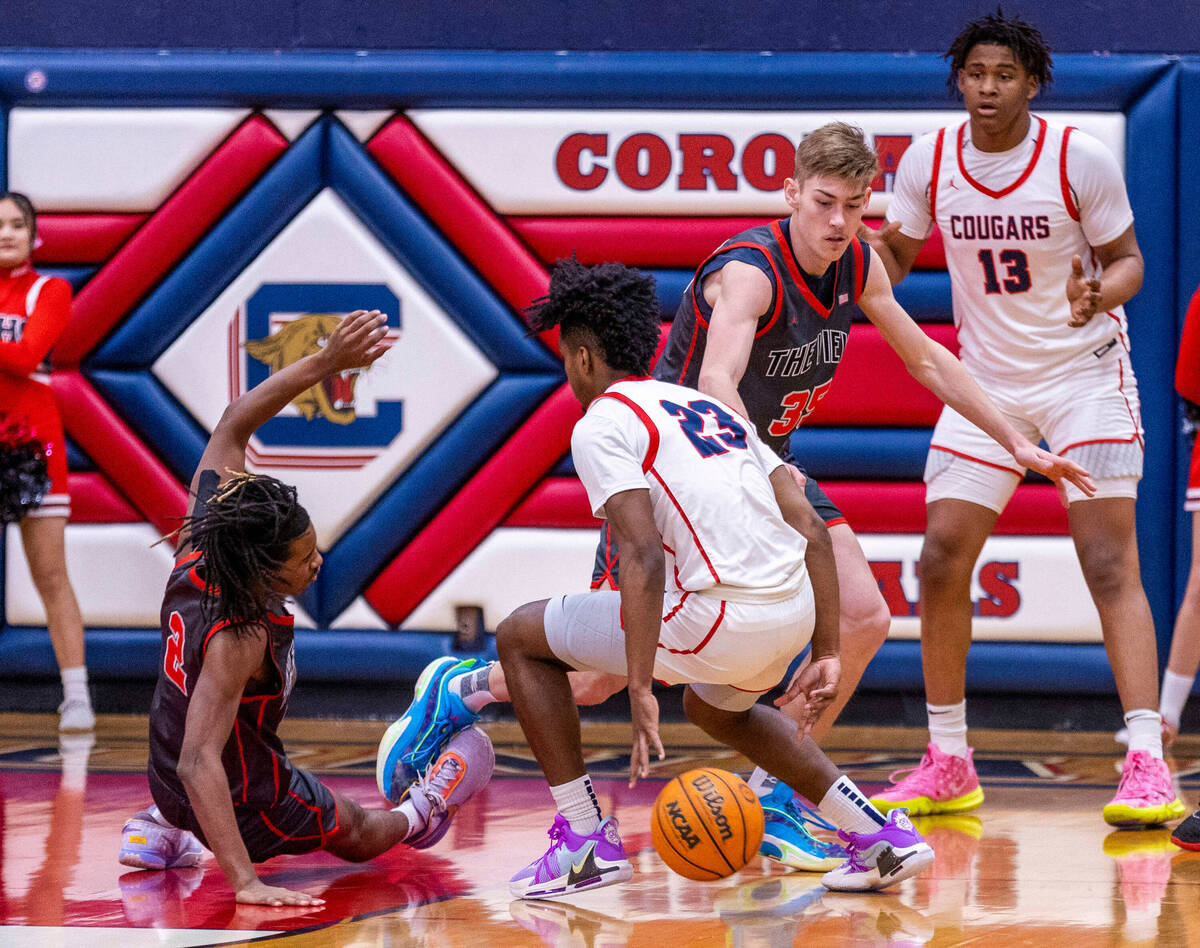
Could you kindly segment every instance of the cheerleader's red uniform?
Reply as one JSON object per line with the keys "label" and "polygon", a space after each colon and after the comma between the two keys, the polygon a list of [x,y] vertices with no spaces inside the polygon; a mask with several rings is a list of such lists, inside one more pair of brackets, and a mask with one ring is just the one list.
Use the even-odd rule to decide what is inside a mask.
{"label": "cheerleader's red uniform", "polygon": [[[1200,287],[1198,287],[1190,302],[1186,315],[1176,368],[1175,381],[1176,390],[1182,397],[1195,404],[1200,406]],[[1200,511],[1200,436],[1194,441],[1185,506],[1186,511]]]}
{"label": "cheerleader's red uniform", "polygon": [[65,329],[70,315],[71,288],[63,279],[41,276],[27,263],[10,270],[0,269],[0,429],[15,425],[27,429],[44,446],[51,483],[50,490],[39,508],[28,512],[31,517],[69,516],[70,504],[68,489],[66,448],[61,420],[49,382],[48,369],[43,363],[52,347]]}

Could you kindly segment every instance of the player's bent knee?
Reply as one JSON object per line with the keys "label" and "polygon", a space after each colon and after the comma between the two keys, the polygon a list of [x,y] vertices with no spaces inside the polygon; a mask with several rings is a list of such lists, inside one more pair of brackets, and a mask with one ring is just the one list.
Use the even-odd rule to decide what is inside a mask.
{"label": "player's bent knee", "polygon": [[583,672],[571,675],[572,694],[577,705],[586,706],[601,704],[624,687],[626,683],[626,678],[601,672]]}
{"label": "player's bent knee", "polygon": [[515,610],[497,625],[496,639],[497,649],[502,663],[507,659],[516,659],[524,656],[536,659],[549,659],[555,657],[548,644],[544,624],[546,601],[528,603]]}
{"label": "player's bent knee", "polygon": [[684,691],[683,705],[685,714],[689,721],[703,730],[712,737],[722,740],[738,728],[749,712],[732,712],[717,708],[701,699],[689,686]]}
{"label": "player's bent knee", "polygon": [[379,854],[370,847],[366,826],[368,815],[366,810],[351,801],[338,796],[338,829],[323,840],[322,848],[341,859],[352,862],[364,862]]}
{"label": "player's bent knee", "polygon": [[854,650],[858,653],[868,652],[872,654],[880,648],[887,637],[890,628],[891,614],[886,602],[881,594],[873,597],[864,607],[852,612],[844,612],[842,620],[842,638],[845,643],[853,643]]}

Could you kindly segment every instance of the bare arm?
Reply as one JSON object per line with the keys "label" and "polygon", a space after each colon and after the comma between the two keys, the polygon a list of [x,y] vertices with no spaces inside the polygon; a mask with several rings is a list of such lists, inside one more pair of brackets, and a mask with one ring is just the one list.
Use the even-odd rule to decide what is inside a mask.
{"label": "bare arm", "polygon": [[1071,306],[1070,327],[1084,326],[1097,312],[1105,312],[1125,303],[1140,290],[1144,275],[1144,262],[1132,225],[1116,239],[1093,250],[1103,269],[1102,278],[1089,280],[1085,277],[1080,257],[1076,255],[1072,260],[1072,268],[1066,284],[1066,294]]}
{"label": "bare arm", "polygon": [[884,268],[875,266],[873,261],[859,306],[904,362],[910,374],[947,404],[984,431],[1008,451],[1021,466],[1034,469],[1057,481],[1064,477],[1089,495],[1094,494],[1094,487],[1086,471],[1075,463],[1040,449],[1024,438],[996,407],[958,360],[949,351],[926,335],[896,301]]}
{"label": "bare arm", "polygon": [[706,278],[703,287],[705,298],[713,308],[705,350],[697,384],[699,391],[718,398],[735,409],[745,418],[749,416],[737,390],[746,369],[760,318],[768,311],[772,301],[772,289],[770,281],[762,271],[749,264],[734,259]]}
{"label": "bare arm", "polygon": [[812,641],[811,661],[792,679],[785,693],[774,702],[779,707],[802,699],[804,710],[798,721],[797,737],[801,740],[809,734],[816,721],[837,696],[841,671],[839,648],[839,592],[832,542],[827,528],[805,497],[788,466],[783,464],[772,471],[771,482],[777,502],[786,522],[807,539],[805,559],[813,591],[815,611]]}
{"label": "bare arm", "polygon": [[655,749],[660,759],[665,756],[658,732],[658,706],[651,689],[653,671],[660,631],[665,583],[665,563],[661,537],[655,524],[649,491],[644,488],[617,493],[605,502],[605,511],[621,553],[621,576],[620,595],[622,620],[625,633],[628,674],[628,690],[633,720],[633,746],[630,765],[630,785],[649,774],[649,751]]}
{"label": "bare arm", "polygon": [[816,616],[812,638],[812,655],[814,661],[827,656],[839,656],[839,589],[832,542],[827,527],[805,496],[785,464],[775,468],[770,477],[776,500],[786,522],[807,540],[805,560],[814,593]]}
{"label": "bare arm", "polygon": [[302,893],[265,885],[259,880],[237,826],[228,780],[221,761],[222,750],[233,728],[240,700],[251,677],[264,661],[267,644],[266,634],[259,628],[236,635],[231,632],[216,632],[207,647],[201,672],[189,704],[184,736],[177,772],[208,844],[240,903],[267,904],[322,904],[320,900]]}
{"label": "bare arm", "polygon": [[369,365],[387,351],[383,341],[386,334],[385,317],[377,311],[358,310],[344,318],[321,349],[280,370],[230,404],[217,424],[201,458],[192,482],[192,496],[188,513],[192,512],[201,476],[205,470],[214,470],[223,481],[227,471],[244,469],[247,444],[254,431],[271,419],[297,396],[313,385],[336,373]]}

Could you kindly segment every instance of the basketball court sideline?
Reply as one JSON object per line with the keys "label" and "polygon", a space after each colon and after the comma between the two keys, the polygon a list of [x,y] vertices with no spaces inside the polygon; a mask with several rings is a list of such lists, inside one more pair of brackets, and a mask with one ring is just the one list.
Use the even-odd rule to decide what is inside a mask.
{"label": "basketball court sideline", "polygon": [[[785,872],[756,856],[740,873],[714,883],[692,882],[670,872],[654,852],[650,839],[650,809],[666,778],[702,766],[747,773],[748,763],[683,723],[663,725],[668,760],[654,763],[654,779],[627,788],[626,724],[584,724],[588,762],[605,810],[617,817],[636,872],[631,882],[559,900],[524,902],[508,896],[508,876],[542,851],[552,816],[551,799],[514,723],[485,724],[497,748],[497,771],[492,783],[458,815],[448,836],[434,849],[419,852],[400,846],[371,863],[353,866],[323,854],[280,858],[265,864],[265,880],[319,894],[327,904],[315,910],[238,906],[211,856],[198,868],[157,873],[126,870],[115,861],[123,819],[147,803],[145,717],[102,715],[95,737],[58,738],[53,715],[2,714],[0,729],[0,945],[179,946],[265,942],[298,945],[895,945],[1200,944],[1200,854],[1183,852],[1169,842],[1169,830],[1111,831],[1098,814],[1116,784],[1120,750],[1109,734],[973,730],[987,800],[976,812],[917,820],[938,858],[928,872],[883,893],[851,894],[826,892],[815,874]],[[282,735],[295,760],[366,806],[381,804],[374,786],[374,749],[385,722],[296,719],[285,722]],[[867,790],[876,789],[896,769],[915,765],[922,751],[925,729],[845,727],[834,731],[830,756]],[[1184,735],[1173,748],[1181,796],[1192,807],[1200,793],[1200,738]]]}

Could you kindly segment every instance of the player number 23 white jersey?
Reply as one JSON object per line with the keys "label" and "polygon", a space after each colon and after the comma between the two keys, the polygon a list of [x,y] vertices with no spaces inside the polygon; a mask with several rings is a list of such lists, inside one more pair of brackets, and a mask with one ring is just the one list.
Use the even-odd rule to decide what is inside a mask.
{"label": "player number 23 white jersey", "polygon": [[726,405],[695,390],[651,379],[622,379],[593,401],[572,434],[572,456],[595,516],[604,518],[607,499],[630,489],[649,489],[655,521],[668,555],[667,585],[696,592],[718,585],[755,590],[771,589],[802,575],[806,540],[782,519],[768,475],[783,462],[759,440],[753,426]]}

